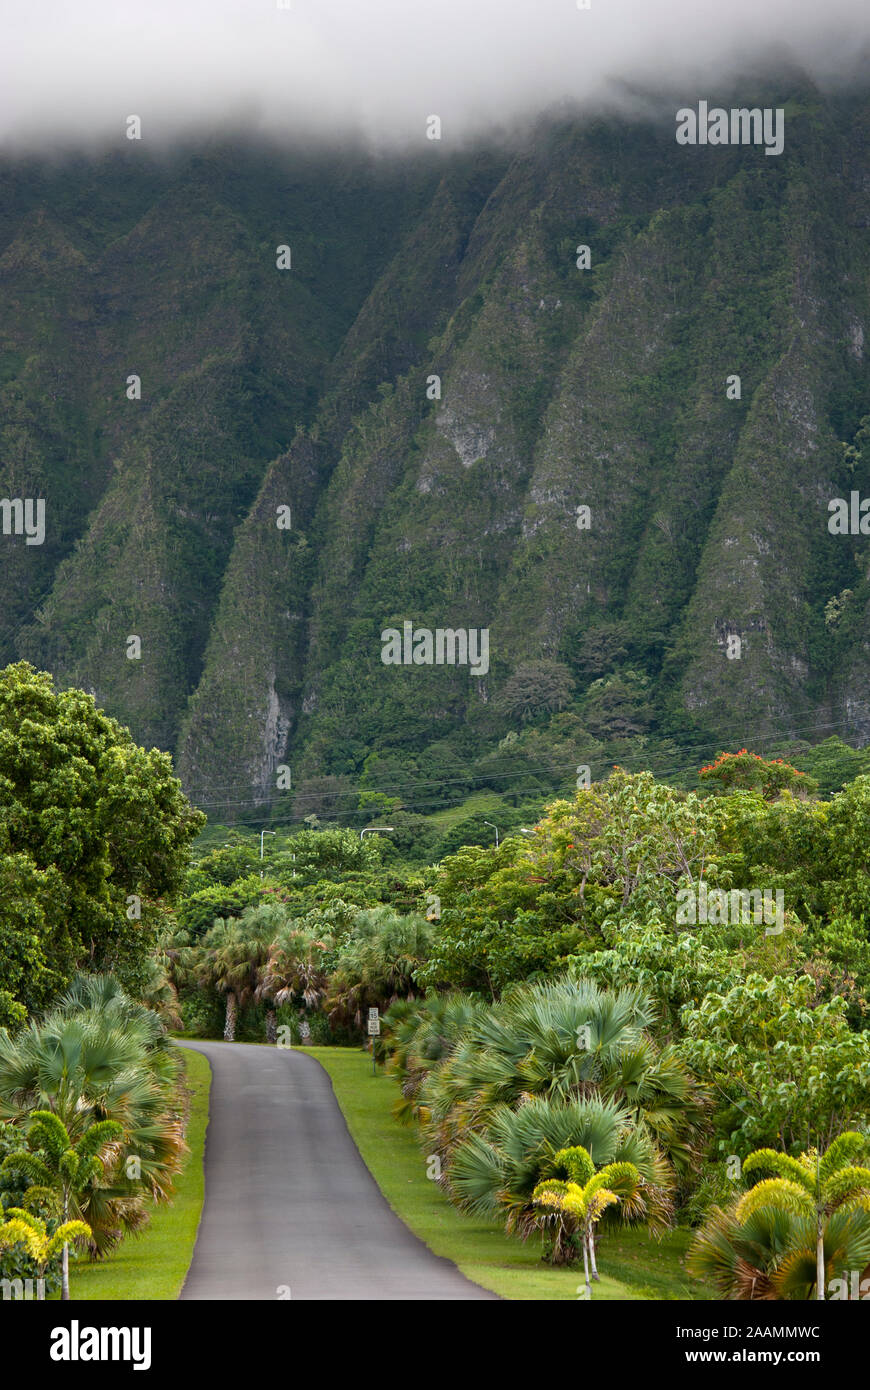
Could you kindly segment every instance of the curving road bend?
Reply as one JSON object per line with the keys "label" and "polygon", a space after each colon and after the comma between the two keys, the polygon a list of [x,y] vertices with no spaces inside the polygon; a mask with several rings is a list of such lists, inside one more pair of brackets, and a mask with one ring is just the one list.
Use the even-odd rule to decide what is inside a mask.
{"label": "curving road bend", "polygon": [[468,1281],[452,1263],[433,1254],[390,1209],[352,1141],[327,1074],[313,1058],[291,1049],[232,1043],[179,1043],[207,1056],[212,1076],[205,1154],[205,1199],[192,1262],[180,1296],[182,1300],[433,1300],[497,1299],[496,1295]]}

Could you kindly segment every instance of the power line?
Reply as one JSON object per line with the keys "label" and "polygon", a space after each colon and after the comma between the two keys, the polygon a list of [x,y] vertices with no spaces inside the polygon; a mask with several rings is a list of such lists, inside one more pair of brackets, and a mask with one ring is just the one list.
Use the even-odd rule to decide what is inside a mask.
{"label": "power line", "polygon": [[[335,795],[357,795],[369,792],[386,795],[390,793],[412,795],[428,787],[446,787],[469,783],[487,783],[514,780],[526,773],[544,772],[551,776],[559,771],[572,772],[579,765],[575,762],[555,765],[551,762],[531,762],[523,760],[522,765],[505,772],[467,772],[459,777],[410,778],[402,781],[352,786]],[[186,792],[190,800],[204,809],[226,806],[249,806],[266,807],[279,803],[286,796],[285,792],[267,796],[232,799],[234,792],[250,792],[250,785],[235,783]],[[684,751],[688,760],[675,766],[650,768],[660,777],[682,776],[698,770],[692,763],[721,749],[728,739],[727,733],[705,743],[699,743]],[[833,730],[842,727],[846,719],[828,721],[814,721],[792,727],[798,732]],[[778,744],[793,741],[792,737],[747,732],[744,725],[743,741]],[[320,800],[325,793],[313,791],[292,794],[304,802]],[[216,800],[199,800],[201,796],[212,797],[224,789],[229,796]],[[868,702],[858,702],[859,708],[870,712]],[[631,761],[636,761],[641,754],[631,755]]]}

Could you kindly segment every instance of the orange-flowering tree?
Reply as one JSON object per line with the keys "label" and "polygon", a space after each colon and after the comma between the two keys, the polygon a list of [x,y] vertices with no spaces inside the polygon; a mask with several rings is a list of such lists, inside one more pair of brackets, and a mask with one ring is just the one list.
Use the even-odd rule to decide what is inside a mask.
{"label": "orange-flowering tree", "polygon": [[720,752],[715,762],[700,769],[699,776],[706,780],[716,780],[727,790],[752,790],[760,792],[766,800],[775,800],[785,789],[803,798],[814,794],[818,789],[818,782],[781,759],[768,760],[744,748],[735,753]]}

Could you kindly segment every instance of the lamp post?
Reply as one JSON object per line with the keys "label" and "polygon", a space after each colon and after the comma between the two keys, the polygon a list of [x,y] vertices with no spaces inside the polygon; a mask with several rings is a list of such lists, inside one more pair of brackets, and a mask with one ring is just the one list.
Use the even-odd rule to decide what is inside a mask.
{"label": "lamp post", "polygon": [[499,836],[498,827],[494,823],[484,820],[483,823],[488,826],[489,826],[495,830],[495,848],[498,849],[499,847]]}
{"label": "lamp post", "polygon": [[366,833],[387,832],[392,832],[395,828],[386,826],[388,827],[368,827],[361,830],[360,835],[361,841]]}
{"label": "lamp post", "polygon": [[[277,832],[271,832],[267,830],[262,830],[260,833],[260,860],[262,861],[264,857],[264,836],[268,835],[275,836]],[[265,874],[261,868],[260,877],[262,878]]]}

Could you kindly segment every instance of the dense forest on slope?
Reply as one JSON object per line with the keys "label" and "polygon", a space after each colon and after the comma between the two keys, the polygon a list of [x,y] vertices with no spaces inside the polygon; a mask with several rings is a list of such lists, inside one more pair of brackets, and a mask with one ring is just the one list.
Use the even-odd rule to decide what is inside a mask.
{"label": "dense forest on slope", "polygon": [[[864,537],[829,533],[829,500],[870,491],[870,377],[864,343],[870,308],[870,94],[826,99],[793,74],[774,91],[739,94],[739,103],[785,106],[785,152],[769,158],[761,146],[678,147],[671,109],[658,119],[561,117],[508,144],[452,152],[446,140],[394,159],[216,143],[157,159],[143,146],[59,162],[6,159],[0,166],[0,497],[46,499],[45,544],[3,534],[0,665],[22,658],[91,693],[141,741],[172,751],[192,799],[223,814],[284,817],[355,811],[361,787],[417,811],[448,805],[483,787],[528,797],[573,785],[576,767],[639,762],[675,778],[727,745],[799,749],[836,733],[862,746],[870,735],[870,550]],[[381,633],[409,621],[417,628],[488,629],[488,671],[441,665],[384,665]],[[128,659],[129,636],[141,638],[141,659]],[[141,399],[127,398],[132,374],[141,378]],[[292,266],[277,269],[278,247],[287,245]]]}

